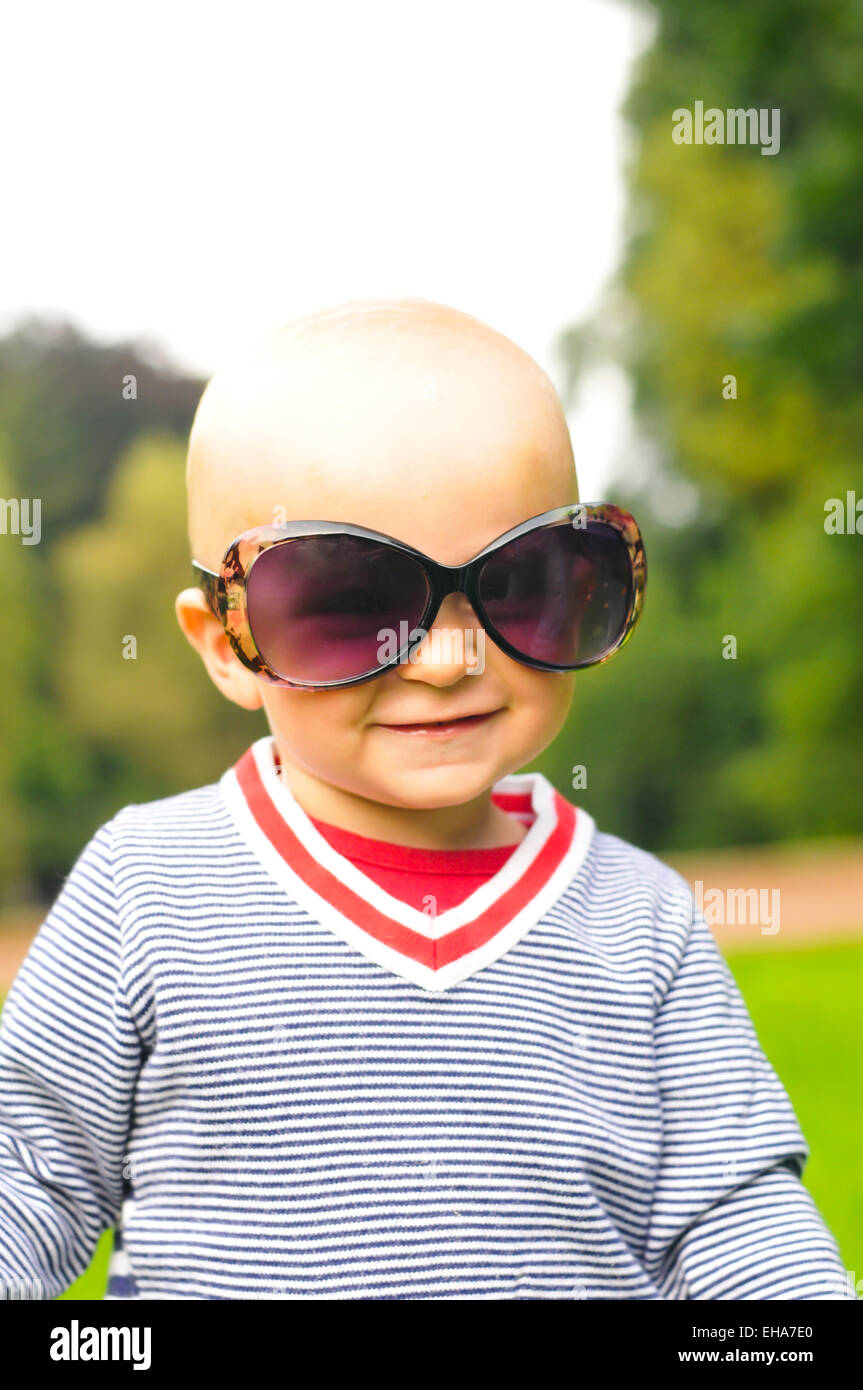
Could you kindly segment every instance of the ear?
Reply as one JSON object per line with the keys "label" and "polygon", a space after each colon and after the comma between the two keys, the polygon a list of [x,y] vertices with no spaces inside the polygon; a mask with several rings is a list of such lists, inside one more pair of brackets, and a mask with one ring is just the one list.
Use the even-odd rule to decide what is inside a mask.
{"label": "ear", "polygon": [[233,651],[221,623],[211,611],[201,590],[197,588],[189,588],[179,594],[175,602],[175,610],[180,628],[191,645],[199,654],[213,682],[225,697],[241,707],[250,710],[260,709],[263,704],[261,684],[257,677],[242,664]]}

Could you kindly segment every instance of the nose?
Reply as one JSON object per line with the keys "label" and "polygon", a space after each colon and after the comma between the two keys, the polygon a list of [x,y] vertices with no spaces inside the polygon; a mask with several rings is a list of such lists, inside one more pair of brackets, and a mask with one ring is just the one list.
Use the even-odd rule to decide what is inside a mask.
{"label": "nose", "polygon": [[404,680],[413,680],[442,687],[455,684],[468,674],[480,674],[484,666],[484,644],[485,634],[466,595],[460,592],[451,592],[443,601],[432,625],[423,639],[411,653],[409,659],[396,668]]}

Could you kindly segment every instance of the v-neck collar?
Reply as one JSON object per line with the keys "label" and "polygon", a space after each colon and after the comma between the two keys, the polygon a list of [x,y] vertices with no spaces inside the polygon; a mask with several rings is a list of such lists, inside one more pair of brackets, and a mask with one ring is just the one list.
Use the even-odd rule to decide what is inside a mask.
{"label": "v-neck collar", "polygon": [[274,738],[267,736],[257,741],[221,779],[221,789],[241,835],[271,875],[310,915],[379,966],[431,992],[445,991],[498,959],[524,936],[560,895],[585,858],[595,826],[590,815],[567,802],[540,773],[507,776],[495,783],[491,794],[504,809],[533,815],[532,825],[500,870],[459,904],[434,916],[393,897],[329,844],[276,773]]}

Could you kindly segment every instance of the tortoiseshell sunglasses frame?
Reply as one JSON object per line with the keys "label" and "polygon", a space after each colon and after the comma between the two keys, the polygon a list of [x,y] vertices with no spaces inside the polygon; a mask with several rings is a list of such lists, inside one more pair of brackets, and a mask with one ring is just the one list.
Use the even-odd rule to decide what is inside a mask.
{"label": "tortoiseshell sunglasses frame", "polygon": [[[222,624],[234,653],[246,668],[272,685],[295,689],[320,690],[361,684],[405,660],[423,637],[408,641],[392,660],[362,675],[328,682],[300,682],[283,677],[268,666],[255,644],[247,612],[246,585],[252,567],[261,552],[299,537],[339,533],[384,543],[413,558],[423,567],[429,583],[430,594],[426,610],[416,627],[426,633],[446,595],[463,591],[491,639],[510,657],[535,669],[562,673],[602,664],[622,648],[630,638],[642,610],[646,583],[646,557],[640,530],[633,516],[615,504],[572,504],[536,515],[502,534],[469,561],[459,566],[444,566],[393,536],[351,524],[326,521],[295,521],[252,528],[236,538],[228,548],[217,573],[193,561],[193,569],[210,609]],[[632,573],[632,590],[628,611],[618,639],[603,657],[569,666],[555,665],[527,658],[510,645],[487,619],[477,588],[481,564],[495,551],[532,530],[566,524],[586,530],[595,525],[609,526],[621,536],[629,555]]]}

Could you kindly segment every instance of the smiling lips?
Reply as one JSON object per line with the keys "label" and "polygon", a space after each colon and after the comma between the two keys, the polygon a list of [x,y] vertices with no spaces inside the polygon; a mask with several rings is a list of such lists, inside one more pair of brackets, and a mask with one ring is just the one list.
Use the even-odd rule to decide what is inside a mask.
{"label": "smiling lips", "polygon": [[486,723],[500,711],[496,710],[460,717],[422,723],[379,724],[378,727],[403,735],[431,737],[445,737],[474,728]]}

